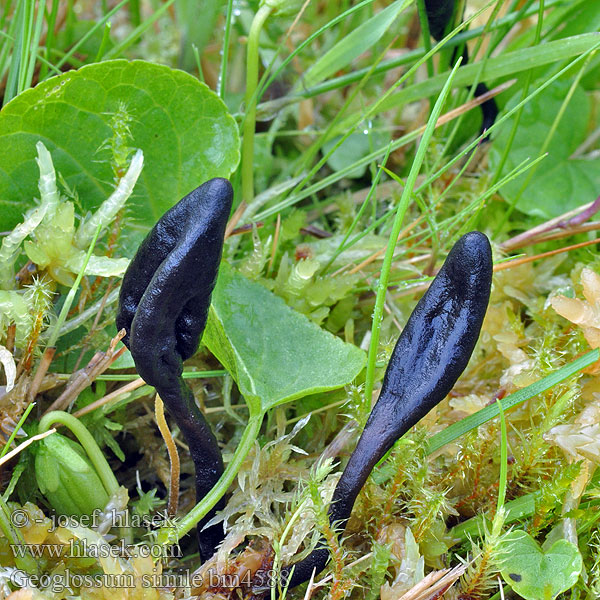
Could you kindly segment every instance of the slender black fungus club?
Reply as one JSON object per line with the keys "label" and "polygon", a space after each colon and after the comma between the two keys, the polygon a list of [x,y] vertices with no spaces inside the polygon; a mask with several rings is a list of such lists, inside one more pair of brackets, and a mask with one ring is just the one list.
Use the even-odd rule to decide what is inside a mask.
{"label": "slender black fungus club", "polygon": [[451,21],[454,13],[455,5],[455,0],[425,0],[425,6],[430,34],[437,41],[443,39],[447,26]]}
{"label": "slender black fungus club", "polygon": [[[356,498],[374,467],[394,443],[440,402],[444,399],[466,367],[477,341],[488,304],[492,277],[492,259],[489,241],[484,234],[475,231],[465,235],[455,244],[438,274],[415,308],[401,334],[390,359],[379,398],[370,415],[360,439],[335,489],[329,514],[330,522],[338,528],[344,528],[349,518]],[[318,574],[325,566],[329,557],[329,550],[322,544],[306,558],[282,569],[282,579],[292,587],[309,580],[314,569]]]}
{"label": "slender black fungus club", "polygon": [[[216,178],[205,183],[186,196],[162,216],[142,243],[126,272],[122,284],[116,321],[117,328],[126,330],[124,342],[131,351],[139,375],[149,384],[154,386],[185,437],[195,466],[197,500],[203,498],[219,479],[224,470],[221,453],[215,437],[196,404],[192,392],[182,379],[183,363],[196,351],[206,324],[211,294],[214,287],[222,252],[225,228],[232,205],[233,191],[228,180]],[[217,525],[200,532],[203,525],[225,504],[223,500],[197,525],[201,560],[209,558],[223,538],[223,526]]]}
{"label": "slender black fungus club", "polygon": [[[425,7],[431,36],[438,42],[442,40],[448,32],[447,29],[452,20],[454,14],[456,2],[455,0],[425,0]],[[495,101],[493,98],[481,104],[481,109],[483,118],[480,133],[482,133],[490,128],[494,123],[498,114],[498,109]],[[484,83],[479,83],[475,89],[475,97],[479,97],[489,91],[487,87]],[[469,59],[468,50],[465,43],[462,51],[463,65],[467,64]],[[455,51],[452,62],[455,62],[457,58],[457,52]]]}

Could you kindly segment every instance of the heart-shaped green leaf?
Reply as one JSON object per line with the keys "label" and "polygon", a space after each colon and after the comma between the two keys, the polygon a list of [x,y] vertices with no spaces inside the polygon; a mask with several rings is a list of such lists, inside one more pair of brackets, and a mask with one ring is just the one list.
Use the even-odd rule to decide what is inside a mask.
{"label": "heart-shaped green leaf", "polygon": [[128,205],[134,221],[145,229],[150,226],[181,197],[208,179],[218,176],[228,177],[239,162],[239,139],[236,123],[221,100],[205,85],[185,72],[142,61],[113,60],[90,65],[47,80],[20,95],[4,107],[0,113],[0,230],[12,229],[38,194],[39,171],[35,161],[37,141],[42,140],[52,155],[55,166],[70,187],[75,189],[84,208],[92,210],[108,197],[113,188],[110,142],[115,136],[114,115],[122,115],[123,125],[129,128],[132,138],[127,145],[144,150],[145,165]]}
{"label": "heart-shaped green leaf", "polygon": [[359,374],[365,363],[365,352],[322,329],[301,314],[289,308],[282,300],[258,283],[249,280],[224,263],[221,267],[203,340],[209,349],[231,373],[252,412],[257,415],[275,406],[310,394],[339,388],[349,383]]}
{"label": "heart-shaped green leaf", "polygon": [[582,558],[577,546],[563,539],[556,541],[545,553],[533,538],[525,532],[520,530],[514,530],[505,535],[501,545],[502,560],[501,565],[501,574],[508,585],[518,594],[527,600],[553,600],[561,593],[571,588],[576,582],[582,569]]}

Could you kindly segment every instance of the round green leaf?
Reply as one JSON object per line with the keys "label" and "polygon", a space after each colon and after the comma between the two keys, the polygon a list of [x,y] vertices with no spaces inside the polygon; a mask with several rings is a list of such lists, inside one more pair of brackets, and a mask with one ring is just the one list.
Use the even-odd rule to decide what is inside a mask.
{"label": "round green leaf", "polygon": [[303,315],[289,308],[283,300],[258,283],[249,280],[222,262],[216,287],[213,293],[211,307],[203,341],[230,373],[238,385],[253,414],[260,414],[277,405],[312,394],[339,388],[352,382],[364,367],[365,355],[363,351],[322,329]]}
{"label": "round green leaf", "polygon": [[560,593],[569,589],[576,583],[582,568],[582,558],[577,546],[563,539],[556,541],[545,553],[533,538],[525,532],[520,530],[515,530],[506,534],[501,545],[502,560],[501,565],[501,574],[508,585],[518,594],[527,600],[554,600]]}
{"label": "round green leaf", "polygon": [[13,228],[38,194],[37,186],[39,173],[35,160],[35,143],[41,139],[51,153],[55,166],[71,189],[75,189],[84,208],[92,210],[108,197],[114,187],[110,150],[106,144],[114,135],[111,124],[119,110],[132,117],[128,125],[132,136],[128,146],[142,149],[145,160],[144,169],[128,204],[133,223],[147,229],[180,198],[208,179],[219,176],[228,178],[239,162],[239,137],[236,123],[221,100],[204,84],[185,72],[142,61],[113,60],[90,65],[47,80],[18,96],[0,111],[0,230]]}

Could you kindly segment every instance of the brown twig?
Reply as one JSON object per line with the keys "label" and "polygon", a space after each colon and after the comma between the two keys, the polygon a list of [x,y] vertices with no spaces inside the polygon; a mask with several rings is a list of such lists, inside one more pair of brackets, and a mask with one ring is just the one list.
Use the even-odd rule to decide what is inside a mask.
{"label": "brown twig", "polygon": [[7,335],[6,342],[5,346],[12,355],[14,352],[14,346],[16,335],[16,323],[11,323],[7,329]]}
{"label": "brown twig", "polygon": [[530,262],[562,253],[572,250],[600,243],[600,238],[595,238],[595,239],[550,251],[532,256],[528,256],[505,262],[494,265],[494,272],[511,268]]}
{"label": "brown twig", "polygon": [[[350,270],[348,274],[353,274],[361,270],[366,266],[374,261],[385,253],[387,249],[387,245],[372,254]],[[398,236],[397,241],[398,241],[408,233],[421,222],[424,218],[424,216],[420,216],[414,221],[401,231]],[[333,274],[336,275],[342,271],[346,267],[339,269]]]}
{"label": "brown twig", "polygon": [[259,229],[265,226],[262,221],[257,221],[255,222],[249,223],[236,228],[231,231],[230,236],[233,236],[245,234],[251,232],[254,228]]}
{"label": "brown twig", "polygon": [[[541,259],[580,248],[600,243],[600,237],[596,239],[576,244],[555,250],[531,256],[527,256],[510,260],[494,265],[493,270],[495,272],[515,267]],[[399,292],[395,297],[401,297],[414,294],[428,289],[430,282],[424,282]]]}
{"label": "brown twig", "polygon": [[247,207],[246,201],[242,201],[233,214],[228,223],[225,231],[224,238],[226,239],[231,236],[236,227],[243,215]]}
{"label": "brown twig", "polygon": [[[535,239],[541,235],[552,231],[557,228],[564,228],[570,225],[579,225],[580,222],[573,223],[573,219],[580,215],[585,214],[585,220],[593,215],[600,207],[600,198],[595,201],[591,202],[558,216],[503,242],[499,247],[504,251],[508,251],[515,250],[533,244]],[[593,210],[591,214],[588,211]]]}
{"label": "brown twig", "polygon": [[47,346],[44,351],[27,392],[27,403],[29,404],[33,402],[40,388],[42,382],[54,357],[57,348],[53,346]]}
{"label": "brown twig", "polygon": [[123,386],[86,406],[72,414],[76,417],[79,417],[89,413],[104,405],[105,405],[114,399],[124,394],[128,393],[145,385],[145,380],[138,378]]}
{"label": "brown twig", "polygon": [[86,366],[73,374],[69,380],[65,389],[61,395],[53,402],[46,412],[57,410],[63,410],[72,402],[76,399],[78,395],[94,381],[97,376],[101,374],[125,351],[125,347],[115,352],[116,346],[126,333],[123,328],[111,341],[107,352],[97,352]]}
{"label": "brown twig", "polygon": [[309,235],[318,239],[325,239],[333,237],[333,234],[329,232],[310,224],[301,228],[300,232],[305,235]]}
{"label": "brown twig", "polygon": [[531,241],[531,245],[539,244],[544,242],[551,241],[568,237],[581,233],[583,233],[600,229],[600,221],[593,221],[595,222],[586,223],[561,230],[538,237]]}
{"label": "brown twig", "polygon": [[451,569],[446,569],[435,571],[430,573],[400,598],[399,600],[424,600],[441,597],[439,593],[445,593],[462,575],[466,570],[466,565],[459,565]]}

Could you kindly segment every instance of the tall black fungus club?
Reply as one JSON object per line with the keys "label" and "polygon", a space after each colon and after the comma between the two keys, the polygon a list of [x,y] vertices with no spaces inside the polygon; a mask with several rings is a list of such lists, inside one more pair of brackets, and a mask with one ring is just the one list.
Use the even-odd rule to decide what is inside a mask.
{"label": "tall black fungus club", "polygon": [[[196,404],[192,392],[182,378],[183,362],[195,353],[206,324],[211,294],[214,287],[222,252],[224,234],[232,203],[233,193],[231,185],[226,179],[214,178],[194,190],[163,215],[142,243],[125,274],[121,288],[116,325],[126,330],[124,342],[131,351],[138,373],[149,384],[154,386],[183,434],[195,466],[197,500],[204,498],[224,471],[221,453],[215,437]],[[222,526],[217,525],[200,532],[203,525],[225,504],[222,500],[198,525],[198,539],[202,561],[210,558],[223,537]]]}
{"label": "tall black fungus club", "polygon": [[[453,21],[454,12],[456,8],[456,0],[425,0],[425,7],[430,33],[433,38],[438,42],[442,40],[448,32],[454,28],[451,25]],[[482,103],[481,108],[483,118],[480,132],[482,133],[491,127],[494,123],[498,114],[498,109],[495,101],[493,98]],[[487,87],[484,83],[479,83],[475,89],[475,97],[481,96],[489,91]],[[467,64],[469,58],[467,46],[465,44],[462,52],[463,66]],[[455,51],[452,63],[455,62],[459,54]]]}
{"label": "tall black fungus club", "polygon": [[[369,417],[361,437],[335,489],[329,513],[330,522],[338,529],[344,529],[357,496],[375,465],[401,436],[444,399],[466,367],[477,341],[488,304],[492,277],[492,259],[489,241],[484,234],[475,231],[465,235],[455,244],[438,274],[415,308],[402,332],[393,352],[385,375],[380,396]],[[328,549],[322,543],[306,558],[282,569],[282,579],[292,587],[309,580],[313,571],[320,572],[325,566],[329,557]]]}

